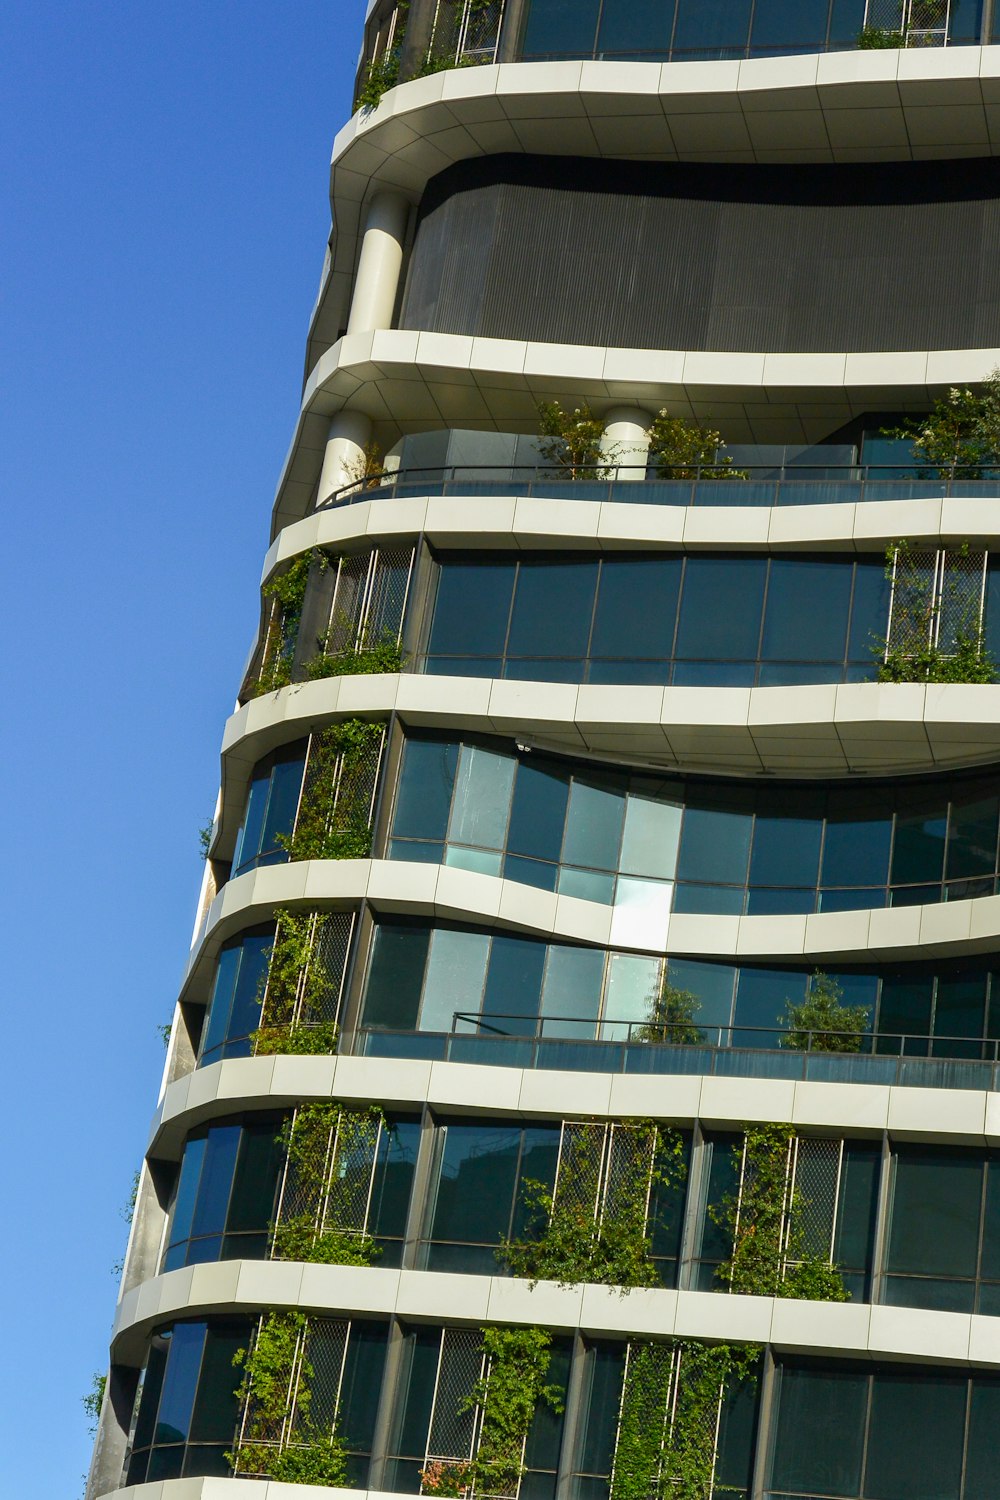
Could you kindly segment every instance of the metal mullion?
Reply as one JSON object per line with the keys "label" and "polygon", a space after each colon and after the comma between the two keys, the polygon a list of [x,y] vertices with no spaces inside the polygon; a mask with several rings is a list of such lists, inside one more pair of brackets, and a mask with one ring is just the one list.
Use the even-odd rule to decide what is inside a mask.
{"label": "metal mullion", "polygon": [[899,546],[893,547],[893,557],[890,584],[890,595],[884,661],[887,661],[890,654],[895,616],[896,598],[898,582]]}
{"label": "metal mullion", "polygon": [[342,1114],[342,1108],[338,1113],[337,1124],[329,1128],[323,1172],[324,1187],[321,1192],[317,1212],[316,1234],[321,1234],[326,1223],[329,1209],[332,1178],[336,1164]]}
{"label": "metal mullion", "polygon": [[359,611],[355,642],[353,649],[355,654],[359,654],[363,648],[362,644],[367,633],[376,576],[377,576],[380,551],[376,546],[369,555],[366,580],[362,593],[361,606]]}
{"label": "metal mullion", "polygon": [[310,918],[309,929],[309,956],[305,966],[300,972],[297,980],[296,999],[293,1011],[292,1024],[301,1023],[304,1002],[310,969],[315,960],[318,943],[317,936],[320,918],[318,913],[313,913]]}
{"label": "metal mullion", "polygon": [[844,1137],[840,1137],[839,1145],[837,1169],[831,1225],[829,1260],[831,1267],[835,1261],[835,1256],[837,1225],[839,1212],[845,1149]]}
{"label": "metal mullion", "polygon": [[374,1190],[374,1183],[377,1170],[379,1152],[384,1131],[383,1118],[380,1117],[378,1123],[374,1151],[373,1149],[369,1177],[369,1184],[361,1233],[364,1235],[368,1233],[368,1227]]}
{"label": "metal mullion", "polygon": [[[744,1131],[742,1148],[741,1163],[733,1237],[733,1245],[734,1253],[738,1239],[742,1213],[743,1200],[747,1166],[747,1137]],[[730,1280],[729,1293],[733,1294],[733,1286]]]}
{"label": "metal mullion", "polygon": [[340,554],[337,558],[336,575],[330,603],[324,642],[324,650],[328,650],[336,616],[340,594],[344,565],[344,557]]}
{"label": "metal mullion", "polygon": [[979,1295],[982,1278],[982,1258],[984,1246],[986,1219],[987,1198],[989,1178],[989,1154],[983,1156],[982,1167],[982,1181],[980,1203],[980,1210],[974,1295],[975,1301],[978,1305]]}
{"label": "metal mullion", "polygon": [[872,1265],[870,1299],[873,1304],[881,1301],[882,1284],[886,1274],[885,1265],[895,1186],[895,1162],[887,1130],[882,1136],[882,1149],[875,1224],[872,1248]]}
{"label": "metal mullion", "polygon": [[349,1318],[345,1320],[344,1338],[337,1383],[331,1432],[331,1439],[336,1428],[340,1411],[342,1391],[353,1324],[353,1319]]}
{"label": "metal mullion", "polygon": [[410,561],[408,566],[406,582],[404,587],[400,615],[400,620],[396,635],[397,645],[401,643],[403,635],[410,592],[415,572],[417,549],[414,545],[410,551]]}
{"label": "metal mullion", "polygon": [[[754,683],[757,683],[762,662],[763,640],[770,593],[771,579],[771,572],[773,560],[769,555],[765,555],[764,587],[759,619],[756,655],[754,666]],[[749,43],[750,30],[748,28],[747,41]],[[751,558],[756,554],[750,553]],[[752,16],[750,24],[752,27]]]}
{"label": "metal mullion", "polygon": [[985,615],[986,593],[988,573],[989,551],[984,548],[983,555],[983,562],[978,619],[978,631],[981,636],[985,628]]}
{"label": "metal mullion", "polygon": [[785,1179],[785,1186],[780,1237],[781,1277],[783,1282],[789,1263],[788,1253],[791,1240],[792,1214],[799,1157],[799,1139],[796,1133],[789,1139],[786,1150]]}
{"label": "metal mullion", "polygon": [[295,1418],[301,1383],[302,1370],[305,1354],[305,1343],[309,1327],[309,1321],[306,1317],[303,1327],[298,1330],[295,1354],[293,1358],[293,1371],[289,1386],[289,1397],[283,1422],[279,1451],[289,1446]]}
{"label": "metal mullion", "polygon": [[939,647],[941,620],[944,607],[944,594],[946,571],[946,549],[939,547],[936,551],[932,587],[932,608],[930,626],[930,638],[928,644],[933,648]]}

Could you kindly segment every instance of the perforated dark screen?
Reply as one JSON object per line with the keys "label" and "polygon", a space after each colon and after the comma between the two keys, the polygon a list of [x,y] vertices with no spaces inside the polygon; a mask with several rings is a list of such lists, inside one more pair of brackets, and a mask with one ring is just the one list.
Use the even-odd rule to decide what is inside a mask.
{"label": "perforated dark screen", "polygon": [[458,164],[431,181],[422,201],[400,326],[485,336],[602,345],[700,350],[829,351],[983,348],[1000,347],[1000,163],[991,159],[860,165],[748,166],[647,164],[522,156],[500,156]]}

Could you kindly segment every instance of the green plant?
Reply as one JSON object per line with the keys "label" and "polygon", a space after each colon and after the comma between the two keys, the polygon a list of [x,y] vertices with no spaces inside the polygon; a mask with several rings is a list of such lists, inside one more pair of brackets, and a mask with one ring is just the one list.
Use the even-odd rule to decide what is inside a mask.
{"label": "green plant", "polygon": [[[875,639],[871,648],[878,664],[877,677],[879,682],[995,683],[998,667],[986,647],[979,591],[970,592],[963,601],[954,566],[945,570],[943,587],[938,588],[935,569],[922,560],[906,539],[891,543],[886,552],[885,575],[893,584],[891,637]],[[969,556],[968,542],[959,549],[950,549],[948,556],[953,563]],[[947,620],[948,628],[942,633],[942,621]]]}
{"label": "green plant", "polygon": [[669,1495],[672,1500],[712,1500],[719,1410],[727,1386],[756,1377],[759,1347],[722,1344],[710,1347],[690,1341],[659,1344],[644,1340],[631,1342],[622,1393],[619,1426],[609,1500],[644,1500]]}
{"label": "green plant", "polygon": [[401,47],[394,47],[380,57],[370,62],[355,101],[355,109],[374,109],[388,90],[396,86],[399,81],[401,54]]}
{"label": "green plant", "polygon": [[585,1133],[572,1154],[564,1154],[555,1191],[539,1179],[525,1179],[520,1192],[526,1229],[523,1237],[502,1240],[497,1252],[498,1260],[515,1275],[532,1281],[553,1280],[565,1286],[589,1282],[616,1286],[622,1290],[659,1284],[647,1222],[650,1189],[655,1186],[670,1188],[683,1181],[686,1171],[683,1140],[679,1133],[651,1121],[629,1121],[640,1147],[609,1190],[608,1184],[595,1212],[605,1150],[603,1132]]}
{"label": "green plant", "polygon": [[359,648],[334,653],[321,651],[304,663],[302,669],[305,680],[315,680],[343,675],[378,674],[396,673],[403,670],[405,655],[395,636],[386,630],[381,638],[373,642],[362,641]]}
{"label": "green plant", "polygon": [[[311,1416],[311,1384],[316,1375],[307,1347],[308,1321],[301,1313],[272,1311],[263,1316],[250,1347],[237,1350],[232,1362],[244,1371],[235,1397],[246,1409],[240,1445],[224,1455],[235,1475],[256,1475],[288,1483],[308,1483],[342,1487],[346,1482],[346,1451],[336,1429],[327,1433],[318,1430]],[[289,1424],[290,1404],[294,1401],[294,1417]]]}
{"label": "green plant", "polygon": [[156,1030],[165,1048],[168,1047],[172,1030],[173,1023],[171,1019],[170,1021],[157,1025]]}
{"label": "green plant", "polygon": [[905,422],[897,428],[883,429],[882,436],[912,441],[915,455],[942,478],[978,478],[985,467],[1000,467],[1000,366],[987,376],[976,390],[969,387],[951,388],[946,396],[936,399],[929,416]]}
{"label": "green plant", "polygon": [[321,957],[319,939],[323,916],[309,911],[300,913],[279,907],[274,913],[276,925],[266,971],[262,978],[258,1000],[262,1008],[260,1023],[251,1036],[255,1054],[284,1054],[309,1055],[336,1051],[338,1028],[334,1021],[322,1018],[331,982]]}
{"label": "green plant", "polygon": [[905,35],[900,31],[886,30],[873,26],[864,26],[858,34],[856,46],[860,50],[895,49],[906,47]]}
{"label": "green plant", "polygon": [[384,732],[384,724],[352,719],[327,728],[313,740],[294,831],[289,835],[277,835],[276,842],[288,853],[291,860],[357,858],[367,857],[372,850],[371,801],[378,751]]}
{"label": "green plant", "polygon": [[566,412],[558,401],[539,403],[537,408],[541,438],[537,446],[544,461],[573,478],[604,478],[611,474],[620,454],[618,446],[611,451],[603,445],[604,426],[586,403]]}
{"label": "green plant", "polygon": [[88,1418],[88,1430],[91,1436],[95,1436],[104,1398],[107,1380],[106,1374],[95,1372],[93,1376],[90,1390],[80,1399]]}
{"label": "green plant", "polygon": [[246,697],[256,697],[288,685],[291,680],[292,665],[310,572],[314,565],[321,569],[329,566],[326,557],[319,548],[295,558],[284,571],[268,580],[262,587],[263,597],[272,603],[259,678],[246,689]]}
{"label": "green plant", "polygon": [[816,970],[811,978],[805,999],[797,1002],[787,1000],[787,1031],[780,1037],[780,1045],[790,1049],[804,1051],[851,1053],[859,1052],[870,1014],[870,1007],[865,1005],[851,1006],[843,1005],[843,987],[822,971]]}
{"label": "green plant", "polygon": [[469,1467],[477,1489],[483,1495],[508,1495],[514,1492],[524,1471],[523,1456],[524,1443],[539,1403],[546,1403],[555,1413],[563,1410],[563,1391],[545,1382],[551,1359],[551,1332],[540,1327],[514,1328],[495,1326],[483,1328],[483,1347],[488,1361],[487,1372],[463,1403],[463,1411],[478,1406],[481,1412],[478,1449]]}
{"label": "green plant", "polygon": [[293,1209],[271,1226],[273,1258],[347,1265],[371,1265],[381,1251],[365,1227],[368,1197],[367,1187],[381,1130],[386,1126],[384,1115],[377,1108],[353,1109],[333,1102],[302,1105],[284,1124],[277,1138],[286,1151],[290,1179],[285,1191]]}
{"label": "green plant", "polygon": [[201,856],[203,860],[207,860],[209,857],[214,827],[214,816],[200,827],[198,834]]}
{"label": "green plant", "polygon": [[346,466],[347,484],[364,489],[378,488],[385,480],[385,455],[379,444],[373,440],[365,444],[357,458]]}
{"label": "green plant", "polygon": [[650,1016],[646,1022],[631,1031],[632,1041],[681,1045],[696,1045],[704,1042],[705,1034],[695,1023],[695,1017],[701,1006],[701,1001],[694,993],[674,987],[664,978],[662,984],[651,1000]]}
{"label": "green plant", "polygon": [[655,467],[658,477],[680,479],[746,479],[748,472],[732,467],[732,458],[718,456],[725,446],[718,431],[671,415],[666,409],[660,409],[649,428],[649,460]]}
{"label": "green plant", "polygon": [[796,1132],[790,1124],[746,1125],[742,1143],[734,1147],[734,1161],[741,1190],[727,1196],[711,1216],[732,1241],[730,1257],[717,1268],[717,1274],[734,1292],[752,1295],[846,1302],[849,1297],[837,1268],[805,1247],[804,1212],[806,1205],[800,1192],[791,1186],[789,1171],[790,1149]]}

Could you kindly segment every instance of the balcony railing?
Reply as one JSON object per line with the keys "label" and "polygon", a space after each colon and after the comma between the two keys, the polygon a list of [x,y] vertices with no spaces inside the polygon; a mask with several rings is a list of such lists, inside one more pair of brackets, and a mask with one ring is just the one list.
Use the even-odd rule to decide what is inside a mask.
{"label": "balcony railing", "polygon": [[319,511],[364,501],[450,496],[475,497],[528,497],[618,504],[762,507],[871,503],[879,501],[955,498],[1000,499],[1000,469],[983,469],[981,477],[969,477],[967,465],[952,475],[905,473],[897,466],[758,466],[739,464],[739,477],[717,478],[717,464],[693,471],[687,466],[679,477],[649,476],[646,469],[624,466],[594,468],[592,474],[581,466],[567,474],[542,466],[467,465],[385,471],[340,489],[316,506]]}
{"label": "balcony railing", "polygon": [[[866,1032],[858,1038],[860,1051],[825,1051],[824,1040],[831,1037],[830,1029],[807,1034],[804,1050],[781,1045],[788,1032],[778,1028],[659,1023],[560,1016],[533,1017],[456,1012],[450,1033],[363,1029],[356,1036],[354,1052],[366,1056],[434,1060],[526,1068],[641,1074],[679,1074],[987,1090],[1000,1090],[1000,1039]],[[649,1032],[677,1035],[675,1041],[648,1040]],[[683,1040],[700,1032],[700,1041]]]}

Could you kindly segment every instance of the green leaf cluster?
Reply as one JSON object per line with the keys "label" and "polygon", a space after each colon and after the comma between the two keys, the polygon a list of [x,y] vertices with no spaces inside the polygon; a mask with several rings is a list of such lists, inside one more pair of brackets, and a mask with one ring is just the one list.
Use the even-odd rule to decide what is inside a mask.
{"label": "green leaf cluster", "polygon": [[93,1376],[90,1390],[80,1399],[88,1418],[88,1430],[91,1436],[95,1436],[103,1402],[107,1380],[107,1374],[95,1372]]}
{"label": "green leaf cluster", "polygon": [[789,1149],[795,1135],[793,1126],[781,1124],[746,1125],[743,1140],[734,1147],[734,1162],[738,1181],[742,1172],[742,1193],[728,1195],[711,1215],[733,1244],[729,1258],[717,1268],[717,1275],[736,1293],[807,1300],[846,1301],[850,1297],[836,1268],[806,1249],[803,1219],[805,1204],[799,1191],[788,1192]]}
{"label": "green leaf cluster", "polygon": [[293,660],[309,576],[314,563],[321,568],[328,566],[325,555],[317,548],[294,559],[284,571],[268,580],[262,587],[262,594],[272,602],[272,614],[266,639],[264,657],[258,679],[245,690],[248,698],[257,697],[290,684]]}
{"label": "green leaf cluster", "polygon": [[336,1052],[338,1036],[337,1023],[322,1019],[330,980],[317,953],[319,933],[315,913],[278,908],[275,912],[276,929],[258,999],[263,1007],[260,1024],[250,1037],[256,1054],[311,1055]]}
{"label": "green leaf cluster", "polygon": [[553,1280],[564,1286],[593,1283],[615,1286],[624,1292],[634,1287],[652,1287],[659,1283],[647,1221],[650,1186],[672,1187],[684,1180],[686,1169],[682,1135],[651,1121],[636,1120],[629,1125],[648,1138],[651,1150],[641,1161],[652,1161],[651,1170],[638,1162],[625,1180],[617,1182],[612,1202],[605,1201],[595,1214],[593,1205],[600,1172],[601,1145],[595,1140],[582,1146],[569,1161],[563,1163],[556,1192],[538,1179],[526,1179],[520,1191],[527,1233],[522,1237],[502,1240],[496,1257],[513,1275],[530,1281]]}
{"label": "green leaf cluster", "polygon": [[718,430],[673,416],[665,409],[660,409],[649,428],[649,460],[654,466],[658,477],[666,479],[747,479],[747,472],[733,467],[731,456],[719,457],[725,445]]}
{"label": "green leaf cluster", "polygon": [[546,1403],[555,1413],[563,1410],[564,1392],[545,1381],[551,1360],[551,1332],[539,1327],[515,1328],[496,1326],[483,1328],[483,1342],[488,1361],[487,1376],[479,1381],[466,1401],[464,1410],[477,1405],[481,1410],[480,1436],[477,1452],[471,1466],[476,1488],[484,1495],[506,1495],[515,1491],[523,1470],[523,1446],[539,1403]]}
{"label": "green leaf cluster", "polygon": [[705,1041],[705,1034],[695,1023],[695,1018],[702,1005],[699,997],[692,992],[680,989],[672,985],[665,979],[652,1000],[649,1019],[631,1031],[631,1040],[639,1042],[664,1043],[675,1045],[698,1045]]}
{"label": "green leaf cluster", "polygon": [[333,1264],[371,1266],[382,1250],[367,1232],[350,1222],[350,1163],[365,1158],[365,1151],[386,1119],[378,1107],[350,1108],[335,1101],[302,1105],[283,1125],[277,1139],[286,1154],[299,1211],[270,1225],[272,1258]]}
{"label": "green leaf cluster", "polygon": [[1000,468],[1000,366],[974,390],[969,387],[952,387],[944,397],[938,398],[928,416],[903,423],[900,427],[884,430],[883,435],[912,441],[914,454],[942,478],[978,478],[984,470]]}
{"label": "green leaf cluster", "polygon": [[369,644],[362,643],[360,649],[335,652],[321,651],[304,663],[302,668],[304,679],[316,680],[345,675],[400,673],[405,663],[405,654],[395,636],[386,630],[381,638]]}
{"label": "green leaf cluster", "polygon": [[[930,570],[919,562],[908,540],[892,542],[886,552],[886,577],[894,582],[892,640],[882,637],[872,644],[880,682],[995,683],[998,673],[997,663],[987,650],[977,597],[962,605],[958,598],[958,586],[953,572],[945,571],[945,594],[937,596]],[[938,627],[943,612],[951,623],[948,638],[941,640]],[[951,555],[961,558],[969,554],[968,542],[959,549],[951,549]]]}
{"label": "green leaf cluster", "polygon": [[870,1007],[865,1005],[851,1006],[843,1004],[843,988],[830,976],[817,969],[813,974],[805,999],[797,1002],[786,1001],[788,1030],[780,1037],[780,1045],[791,1050],[844,1053],[858,1053],[869,1021]]}
{"label": "green leaf cluster", "polygon": [[906,43],[905,36],[901,31],[887,30],[873,26],[864,26],[857,36],[857,46],[859,50],[897,49],[905,47]]}
{"label": "green leaf cluster", "polygon": [[[317,1430],[311,1416],[311,1384],[316,1374],[306,1349],[307,1318],[296,1312],[270,1312],[263,1317],[251,1347],[237,1350],[232,1364],[243,1369],[243,1377],[235,1396],[247,1409],[241,1445],[225,1455],[235,1475],[251,1475],[291,1483],[312,1483],[338,1487],[347,1484],[346,1449],[336,1430],[326,1434]],[[295,1423],[291,1435],[284,1432],[297,1359],[299,1363],[295,1399]]]}
{"label": "green leaf cluster", "polygon": [[288,853],[291,860],[365,858],[371,853],[372,829],[370,818],[371,779],[370,764],[385,731],[384,724],[352,719],[329,727],[313,740],[295,828],[291,835],[278,835],[276,841]]}
{"label": "green leaf cluster", "polygon": [[567,412],[558,401],[539,403],[537,408],[541,438],[537,446],[544,461],[569,478],[599,479],[611,477],[619,454],[603,447],[604,425],[585,402]]}

